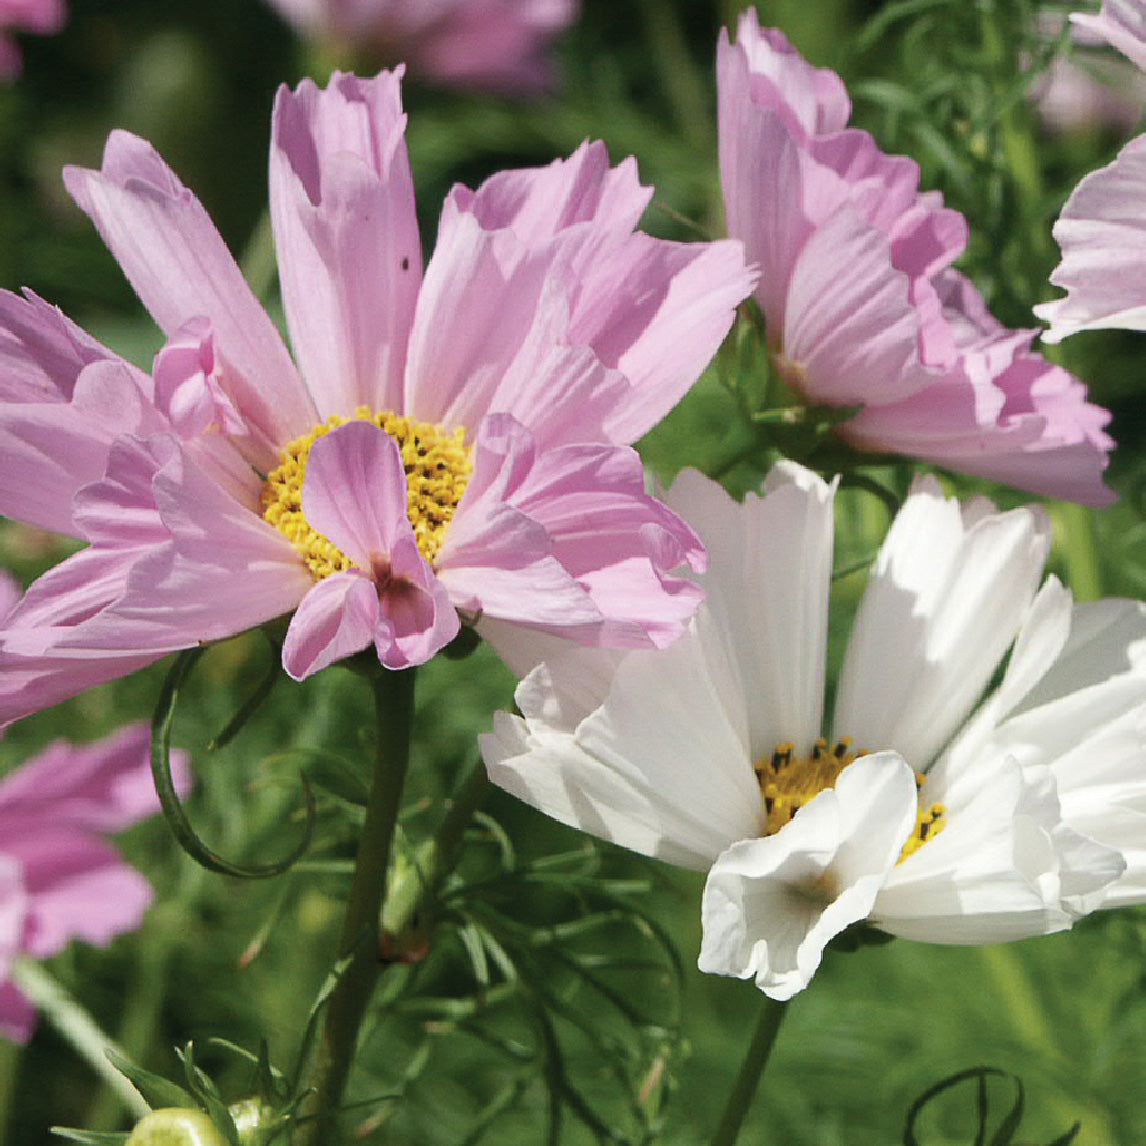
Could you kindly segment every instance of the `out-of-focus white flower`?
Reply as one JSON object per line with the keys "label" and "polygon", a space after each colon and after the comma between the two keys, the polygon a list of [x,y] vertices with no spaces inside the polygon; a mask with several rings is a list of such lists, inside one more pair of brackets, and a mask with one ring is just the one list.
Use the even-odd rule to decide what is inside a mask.
{"label": "out-of-focus white flower", "polygon": [[570,650],[533,670],[516,692],[521,718],[501,712],[481,746],[493,781],[567,824],[651,856],[707,872],[700,969],[752,979],[772,998],[788,998],[809,983],[830,938],[861,919],[893,934],[937,943],[980,944],[1057,931],[1090,909],[1146,899],[1146,606],[1117,600],[1078,606],[1053,576],[1039,589],[1050,533],[1038,510],[997,511],[982,499],[960,508],[930,478],[917,482],[878,555],[853,626],[836,693],[830,736],[823,720],[834,488],[794,463],[774,469],[762,494],[737,505],[719,486],[693,473],[680,477],[667,500],[696,527],[710,551],[706,602],[687,635],[661,653]]}

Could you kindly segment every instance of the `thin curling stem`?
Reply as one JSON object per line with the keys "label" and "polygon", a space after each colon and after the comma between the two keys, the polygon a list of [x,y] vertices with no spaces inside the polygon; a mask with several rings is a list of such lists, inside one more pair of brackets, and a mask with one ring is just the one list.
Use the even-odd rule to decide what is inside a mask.
{"label": "thin curling stem", "polygon": [[379,670],[372,676],[378,737],[372,781],[338,953],[345,966],[328,1001],[314,1066],[315,1116],[299,1125],[299,1146],[321,1146],[333,1141],[331,1132],[353,1061],[360,1025],[380,972],[380,918],[386,895],[389,861],[408,763],[414,700],[415,672],[413,668],[397,672]]}
{"label": "thin curling stem", "polygon": [[711,1146],[734,1146],[770,1055],[788,1004],[762,996],[763,1006],[754,1034],[728,1099],[719,1125],[711,1141]]}

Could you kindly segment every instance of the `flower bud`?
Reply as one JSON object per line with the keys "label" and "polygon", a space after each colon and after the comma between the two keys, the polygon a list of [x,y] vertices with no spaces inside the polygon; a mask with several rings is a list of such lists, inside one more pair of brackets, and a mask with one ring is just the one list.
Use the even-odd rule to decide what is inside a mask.
{"label": "flower bud", "polygon": [[241,1146],[262,1146],[274,1128],[276,1121],[275,1112],[271,1107],[263,1105],[257,1097],[252,1097],[233,1103],[228,1109],[234,1121]]}
{"label": "flower bud", "polygon": [[150,1112],[134,1127],[124,1146],[227,1146],[226,1141],[207,1114],[197,1110],[180,1108],[165,1108]]}

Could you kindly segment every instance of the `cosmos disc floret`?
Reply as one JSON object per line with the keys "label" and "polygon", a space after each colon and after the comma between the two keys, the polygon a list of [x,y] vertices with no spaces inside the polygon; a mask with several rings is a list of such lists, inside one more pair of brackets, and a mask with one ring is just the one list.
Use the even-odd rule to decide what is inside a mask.
{"label": "cosmos disc floret", "polygon": [[413,528],[418,551],[432,565],[472,472],[471,454],[465,443],[465,428],[451,430],[390,412],[375,412],[366,407],[358,407],[352,420],[333,414],[309,432],[289,443],[280,451],[281,464],[268,474],[261,499],[263,517],[289,539],[317,580],[352,569],[354,562],[307,522],[302,510],[302,489],[310,448],[319,438],[351,420],[368,421],[380,427],[400,448],[408,493],[407,516]]}
{"label": "cosmos disc floret", "polygon": [[[769,836],[778,832],[792,820],[796,813],[822,791],[834,787],[843,770],[866,752],[854,750],[850,737],[843,737],[832,748],[823,737],[816,739],[810,756],[797,756],[795,745],[789,741],[777,745],[770,757],[763,758],[754,765],[766,813],[764,835]],[[919,807],[915,825],[901,852],[900,862],[916,852],[926,841],[944,830],[946,809],[942,803],[932,802]],[[916,787],[922,791],[925,779],[922,773],[915,772]]]}

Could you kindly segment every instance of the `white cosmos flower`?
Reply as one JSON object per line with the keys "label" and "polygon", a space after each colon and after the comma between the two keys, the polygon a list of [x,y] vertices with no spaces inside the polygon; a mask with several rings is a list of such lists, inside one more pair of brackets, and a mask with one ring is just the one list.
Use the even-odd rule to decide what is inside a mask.
{"label": "white cosmos flower", "polygon": [[877,557],[850,636],[828,738],[823,714],[834,487],[793,463],[775,468],[762,494],[740,504],[699,474],[683,474],[666,500],[700,532],[710,554],[706,604],[685,636],[663,652],[564,651],[532,671],[515,694],[522,717],[501,713],[481,747],[493,782],[561,821],[645,854],[709,873],[703,897],[701,970],[749,978],[773,998],[786,999],[809,983],[829,939],[860,919],[896,935],[938,943],[979,944],[1053,932],[1093,908],[1146,900],[1146,606],[1124,600],[1077,606],[1053,576],[1040,588],[1049,529],[1038,509],[998,512],[983,499],[961,508],[927,478],[916,483]]}

